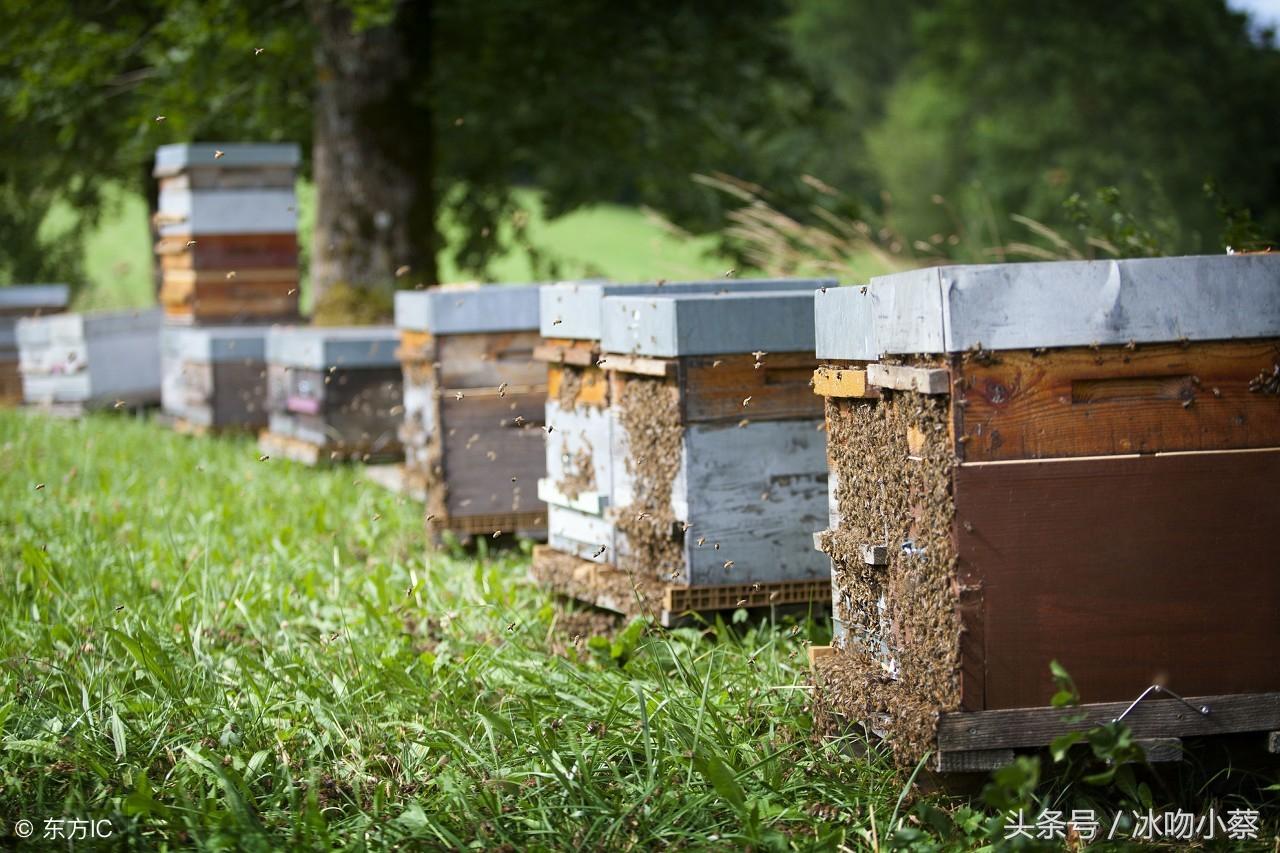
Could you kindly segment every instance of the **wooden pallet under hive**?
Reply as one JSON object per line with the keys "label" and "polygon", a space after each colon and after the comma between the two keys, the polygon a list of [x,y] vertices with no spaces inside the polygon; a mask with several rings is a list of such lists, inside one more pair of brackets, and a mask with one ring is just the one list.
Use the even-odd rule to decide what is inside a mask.
{"label": "wooden pallet under hive", "polygon": [[[786,282],[714,282],[665,286],[558,286],[544,289],[542,358],[549,362],[547,470],[539,492],[549,503],[550,543],[561,556],[603,565],[599,578],[643,578],[649,587],[671,589],[673,607],[735,606],[754,585],[785,585],[788,599],[798,589],[827,596],[828,567],[805,547],[805,520],[824,516],[826,488],[820,411],[807,385],[812,372],[812,292],[827,281]],[[562,334],[591,334],[595,329],[599,339],[555,337]]]}
{"label": "wooden pallet under hive", "polygon": [[428,527],[433,534],[448,532],[462,536],[514,533],[540,538],[546,535],[546,508],[536,496],[536,484],[544,472],[543,423],[546,388],[545,368],[532,357],[538,341],[538,294],[537,285],[496,285],[435,288],[397,293],[396,322],[401,334],[399,356],[404,376],[404,418],[399,432],[406,453],[405,482],[426,496]]}
{"label": "wooden pallet under hive", "polygon": [[268,429],[261,434],[259,443],[263,454],[281,456],[311,465],[342,461],[384,462],[398,460],[402,455],[397,429],[401,413],[401,374],[395,358],[396,334],[392,327],[273,327],[268,333],[266,347]]}
{"label": "wooden pallet under hive", "polygon": [[[822,703],[881,734],[906,766],[932,751],[939,770],[982,770],[1010,761],[1014,750],[1044,746],[1064,732],[1113,719],[1152,685],[1161,685],[1125,717],[1137,738],[1148,740],[1237,732],[1265,733],[1280,729],[1280,673],[1273,651],[1280,646],[1280,572],[1265,533],[1280,525],[1280,502],[1266,499],[1280,481],[1280,396],[1265,383],[1280,363],[1280,257],[1257,256],[942,268],[874,279],[869,288],[843,288],[818,295],[818,391],[825,396],[832,484],[828,526],[817,542],[832,557],[836,651],[818,661]],[[1070,673],[1081,694],[1085,722],[1071,723],[1048,702],[1057,689],[1049,667],[1055,659]]]}

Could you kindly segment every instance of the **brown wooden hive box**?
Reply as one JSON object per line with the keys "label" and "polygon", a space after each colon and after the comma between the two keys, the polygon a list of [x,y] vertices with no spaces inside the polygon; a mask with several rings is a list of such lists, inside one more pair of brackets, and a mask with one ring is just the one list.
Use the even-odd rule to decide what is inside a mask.
{"label": "brown wooden hive box", "polygon": [[395,354],[397,337],[393,327],[273,327],[266,337],[268,429],[259,436],[259,447],[264,455],[289,459],[311,465],[345,461],[396,461],[402,456],[397,430],[403,406],[401,373]]}
{"label": "brown wooden hive box", "polygon": [[292,321],[298,317],[299,287],[296,205],[293,180],[300,154],[296,145],[230,144],[164,145],[157,150],[154,173],[161,183],[155,225],[160,237],[155,246],[161,277],[158,297],[170,324],[250,324]]}
{"label": "brown wooden hive box", "polygon": [[546,476],[538,489],[549,508],[549,545],[534,551],[533,574],[536,580],[569,597],[629,615],[648,615],[667,625],[691,611],[824,605],[829,589],[827,561],[806,548],[807,526],[825,515],[826,488],[821,409],[811,392],[813,292],[823,281],[721,282],[644,285],[561,284],[543,289],[541,358],[548,362]]}
{"label": "brown wooden hive box", "polygon": [[435,288],[397,293],[395,319],[401,335],[399,354],[404,376],[404,416],[399,435],[406,452],[402,489],[425,495],[429,530],[435,535],[446,531],[461,537],[509,533],[540,538],[545,536],[546,511],[535,490],[544,471],[543,426],[546,385],[545,366],[532,357],[539,340],[537,285],[497,285]]}
{"label": "brown wooden hive box", "polygon": [[[818,392],[826,398],[831,484],[830,525],[814,539],[832,559],[836,650],[819,661],[821,703],[882,735],[905,765],[932,751],[938,770],[982,770],[1010,761],[1014,749],[1042,746],[1061,733],[1115,718],[1152,685],[1160,685],[1124,717],[1139,740],[1280,729],[1280,559],[1270,537],[1280,517],[1280,256],[1224,257],[937,268],[874,279],[868,288],[842,288],[817,295]],[[1072,725],[1048,703],[1056,689],[1049,663],[1056,660],[1071,674],[1088,717]]]}

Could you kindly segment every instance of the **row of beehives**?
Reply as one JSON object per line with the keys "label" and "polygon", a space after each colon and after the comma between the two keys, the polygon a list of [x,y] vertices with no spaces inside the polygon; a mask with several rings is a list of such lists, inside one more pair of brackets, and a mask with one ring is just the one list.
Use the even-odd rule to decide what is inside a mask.
{"label": "row of beehives", "polygon": [[[1060,715],[1044,706],[1054,689],[1048,663],[1058,657],[1075,676],[1092,721],[1115,717],[1152,682],[1195,697],[1212,712],[1188,717],[1183,704],[1148,700],[1127,719],[1149,737],[1279,728],[1280,565],[1265,535],[1280,519],[1280,257],[1249,256],[943,268],[875,279],[865,288],[810,281],[627,285],[569,283],[537,288],[435,289],[398,295],[400,392],[391,331],[284,330],[262,350],[272,372],[264,447],[311,460],[392,452],[404,443],[406,488],[426,496],[431,527],[465,533],[547,530],[548,545],[535,550],[534,576],[559,591],[605,607],[669,618],[682,612],[833,599],[837,644],[820,665],[824,705],[870,723],[907,760],[938,749],[940,768],[976,768],[1007,761],[1012,748],[1043,744],[1062,730]],[[357,399],[373,420],[333,421]]]}

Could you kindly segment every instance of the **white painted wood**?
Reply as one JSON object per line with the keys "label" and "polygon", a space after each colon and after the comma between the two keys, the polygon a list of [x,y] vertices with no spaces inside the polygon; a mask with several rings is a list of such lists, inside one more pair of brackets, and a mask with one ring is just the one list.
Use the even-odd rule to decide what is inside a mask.
{"label": "white painted wood", "polygon": [[835,286],[834,280],[782,279],[722,279],[659,283],[655,282],[616,284],[589,281],[557,283],[543,286],[540,293],[541,313],[540,333],[546,338],[600,340],[603,334],[603,299],[613,296],[641,296],[651,294],[680,294],[807,290],[826,285]]}
{"label": "white painted wood", "polygon": [[58,314],[34,318],[22,318],[18,325],[20,368],[23,374],[24,396],[36,403],[67,402],[97,405],[125,399],[132,403],[159,402],[161,381],[160,333],[163,314],[158,308],[143,311],[105,312],[94,314]]}
{"label": "white painted wood", "polygon": [[160,192],[156,222],[161,236],[281,233],[297,233],[296,197],[292,189],[241,189],[197,190],[165,188]]}
{"label": "white painted wood", "polygon": [[[301,147],[295,143],[173,143],[159,146],[156,150],[153,172],[154,177],[164,177],[177,174],[193,166],[215,166],[222,169],[231,169],[270,166],[281,166],[296,168],[301,162]],[[222,156],[215,156],[221,150]]]}
{"label": "white painted wood", "polygon": [[[815,419],[753,422],[741,429],[735,425],[697,425],[686,428],[684,453],[688,485],[679,484],[689,506],[687,520],[693,525],[685,535],[688,572],[680,581],[696,585],[825,578],[831,569],[827,556],[812,549],[812,531],[821,529],[827,518],[826,434],[815,430]],[[726,570],[724,563],[730,559],[734,564]],[[702,547],[697,545],[698,538],[706,538]]]}
{"label": "white painted wood", "polygon": [[266,360],[271,363],[311,369],[378,367],[392,367],[400,365],[395,354],[399,343],[399,334],[393,326],[337,327],[278,326],[271,328],[266,341]]}
{"label": "white painted wood", "polygon": [[879,358],[881,350],[875,334],[876,325],[873,321],[873,297],[870,288],[865,286],[845,286],[820,289],[814,294],[815,334],[815,350],[818,358],[863,361],[872,361]]}
{"label": "white painted wood", "polygon": [[866,359],[870,347],[880,354],[921,354],[964,351],[979,347],[992,350],[1271,337],[1280,335],[1280,254],[1267,254],[937,267],[874,278],[870,285],[873,328],[868,333],[864,309],[851,307],[853,296],[829,291],[824,300],[836,309],[819,315],[819,357],[836,359]]}
{"label": "white painted wood", "polygon": [[585,491],[572,498],[562,493],[555,483],[547,478],[539,478],[537,485],[537,495],[539,499],[546,503],[574,510],[588,515],[601,516],[608,503],[607,495],[597,491]]}
{"label": "white painted wood", "polygon": [[553,548],[596,563],[613,563],[616,559],[614,548],[616,536],[614,526],[609,520],[565,507],[548,504],[548,542]]}
{"label": "white painted wood", "polygon": [[924,394],[946,394],[950,392],[950,372],[945,369],[920,368],[897,365],[888,365],[873,363],[867,366],[867,380],[869,384],[884,388],[908,391],[914,391]]}
{"label": "white painted wood", "polygon": [[434,335],[533,330],[539,328],[539,284],[503,284],[499,285],[459,287],[454,286],[438,287],[417,291],[400,291],[395,294],[395,324],[397,328],[428,332]]}
{"label": "white painted wood", "polygon": [[880,545],[864,544],[859,546],[859,554],[865,565],[874,566],[886,566],[888,563],[888,547],[884,545]]}
{"label": "white painted wood", "polygon": [[656,294],[647,296],[607,297],[602,304],[604,321],[601,348],[607,352],[659,357],[745,353],[761,350],[769,352],[814,352],[814,290],[806,288],[788,292]]}

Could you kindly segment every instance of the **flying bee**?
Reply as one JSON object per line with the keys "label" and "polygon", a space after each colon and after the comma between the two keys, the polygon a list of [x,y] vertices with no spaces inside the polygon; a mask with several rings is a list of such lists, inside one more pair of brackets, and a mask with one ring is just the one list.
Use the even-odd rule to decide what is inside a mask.
{"label": "flying bee", "polygon": [[592,554],[592,558],[598,558],[606,552],[607,546],[602,545],[596,552]]}
{"label": "flying bee", "polygon": [[749,406],[753,398],[753,395],[749,395],[743,399],[742,403],[742,407],[746,407]]}

